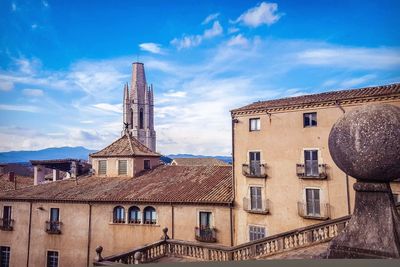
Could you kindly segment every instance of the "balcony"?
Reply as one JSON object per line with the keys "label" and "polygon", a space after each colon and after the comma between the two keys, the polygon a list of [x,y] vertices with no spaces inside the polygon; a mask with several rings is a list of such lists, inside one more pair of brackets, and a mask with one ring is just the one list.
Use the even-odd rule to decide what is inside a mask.
{"label": "balcony", "polygon": [[303,202],[298,202],[298,215],[306,219],[326,220],[330,218],[330,205],[327,203],[320,203],[319,206],[320,207],[310,206],[309,210],[307,207],[307,204]]}
{"label": "balcony", "polygon": [[202,242],[213,243],[217,242],[216,237],[216,230],[215,228],[203,227],[195,227],[195,239],[198,241]]}
{"label": "balcony", "polygon": [[61,234],[61,228],[62,222],[56,221],[46,221],[46,232],[49,234]]}
{"label": "balcony", "polygon": [[254,207],[255,206],[254,204],[252,208],[251,198],[246,197],[244,198],[243,199],[243,209],[246,211],[250,213],[261,214],[269,214],[270,210],[270,203],[269,199],[262,199],[261,203],[261,207]]}
{"label": "balcony", "polygon": [[14,221],[13,219],[5,218],[0,218],[0,230],[5,231],[12,231],[13,229],[13,225]]}
{"label": "balcony", "polygon": [[266,170],[266,164],[257,163],[253,163],[251,164],[243,164],[242,167],[242,174],[247,177],[250,178],[265,178],[267,177]]}
{"label": "balcony", "polygon": [[302,179],[325,179],[327,178],[326,167],[327,167],[326,164],[318,164],[318,168],[307,168],[306,169],[305,164],[296,164],[296,168],[297,176]]}

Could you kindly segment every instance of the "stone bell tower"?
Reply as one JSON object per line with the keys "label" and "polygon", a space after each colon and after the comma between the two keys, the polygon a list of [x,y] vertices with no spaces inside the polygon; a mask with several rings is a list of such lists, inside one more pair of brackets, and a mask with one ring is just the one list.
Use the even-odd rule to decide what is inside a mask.
{"label": "stone bell tower", "polygon": [[148,86],[146,80],[144,67],[144,63],[134,62],[132,65],[132,76],[130,88],[127,82],[124,87],[123,108],[123,135],[127,132],[131,134],[143,144],[155,152],[156,150],[156,133],[154,129],[154,112],[153,89],[152,85]]}

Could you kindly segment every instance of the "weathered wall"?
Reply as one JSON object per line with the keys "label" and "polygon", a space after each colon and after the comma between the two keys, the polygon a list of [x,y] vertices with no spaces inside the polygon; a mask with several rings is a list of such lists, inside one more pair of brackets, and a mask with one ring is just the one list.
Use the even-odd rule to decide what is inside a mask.
{"label": "weathered wall", "polygon": [[[328,145],[328,137],[332,126],[343,113],[338,107],[331,107],[281,112],[271,114],[236,116],[239,122],[234,125],[235,143],[235,243],[240,244],[249,240],[249,225],[265,226],[267,235],[272,235],[292,229],[310,225],[320,221],[312,219],[304,219],[298,215],[297,202],[306,200],[304,191],[306,187],[321,188],[321,202],[325,202],[330,204],[331,219],[347,215],[346,176],[334,163],[330,155]],[[296,163],[303,163],[304,148],[315,148],[319,150],[319,163],[327,164],[328,178],[324,180],[308,179],[299,179],[296,174]],[[258,185],[263,187],[263,198],[270,199],[270,214],[264,215],[247,213],[243,208],[243,198],[248,196],[248,188],[252,185]],[[267,170],[268,178],[264,179],[256,178],[248,178],[242,175],[242,164],[248,163],[248,151],[261,151],[261,162],[267,164]],[[317,127],[303,128],[303,116],[304,112],[317,112]],[[261,118],[261,130],[249,132],[249,118]],[[354,206],[354,191],[352,187],[355,179],[349,177],[349,185],[351,212]],[[400,183],[392,183],[393,192],[400,192]],[[344,106],[346,111],[359,105]],[[400,105],[399,101],[390,103]]]}
{"label": "weathered wall", "polygon": [[[46,266],[46,254],[47,250],[59,251],[59,266],[87,266],[87,260],[91,264],[95,256],[95,248],[100,244],[104,249],[103,256],[117,254],[159,240],[163,234],[162,229],[168,226],[170,238],[174,231],[174,238],[184,240],[195,241],[195,227],[199,225],[198,211],[209,211],[213,213],[211,225],[217,229],[217,244],[230,245],[229,207],[190,205],[152,205],[141,204],[135,205],[143,212],[144,208],[148,206],[155,207],[157,214],[157,223],[153,225],[144,224],[112,223],[112,213],[115,206],[124,206],[127,219],[128,209],[134,204],[92,204],[91,213],[91,228],[89,232],[89,223],[90,205],[83,203],[32,203],[32,219],[29,266]],[[13,231],[0,231],[0,245],[11,246],[11,255],[10,266],[26,266],[28,246],[29,216],[30,202],[1,202],[0,206],[9,205],[13,207],[13,217],[15,224]],[[61,234],[49,234],[45,231],[46,223],[50,217],[50,208],[60,208]],[[174,211],[174,230],[172,230],[172,207]]]}
{"label": "weathered wall", "polygon": [[[91,158],[92,167],[95,171],[96,175],[106,177],[132,177],[136,174],[144,170],[144,160],[150,160],[151,168],[159,165],[159,157],[137,157],[133,158],[133,157],[129,158],[121,157],[113,157],[111,158]],[[127,160],[127,175],[118,175],[118,160]],[[98,175],[98,165],[99,160],[107,160],[107,168],[106,175]]]}

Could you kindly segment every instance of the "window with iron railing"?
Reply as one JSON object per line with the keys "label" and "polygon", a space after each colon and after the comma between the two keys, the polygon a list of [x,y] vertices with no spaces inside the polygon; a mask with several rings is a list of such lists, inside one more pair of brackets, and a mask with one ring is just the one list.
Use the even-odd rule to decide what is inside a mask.
{"label": "window with iron railing", "polygon": [[59,215],[59,208],[51,208],[50,211],[50,220],[48,221],[46,221],[46,232],[49,234],[61,234],[61,227],[62,223],[60,222]]}
{"label": "window with iron railing", "polygon": [[306,190],[305,188],[305,193],[306,201],[304,202],[298,202],[298,212],[300,216],[304,218],[319,219],[328,219],[330,216],[330,207],[328,203],[322,203],[320,200],[320,189],[307,188]]}
{"label": "window with iron railing", "polygon": [[4,206],[3,209],[3,215],[1,219],[0,217],[0,230],[7,231],[12,231],[13,229],[13,222],[14,220],[12,218],[12,207],[10,206]]}
{"label": "window with iron railing", "polygon": [[242,172],[244,176],[248,177],[259,178],[263,178],[267,177],[266,172],[266,164],[262,164],[261,161],[261,153],[259,152],[249,152],[249,163],[246,163],[242,165]]}
{"label": "window with iron railing", "polygon": [[327,164],[320,164],[318,160],[318,150],[304,150],[304,163],[296,164],[296,172],[298,177],[301,178],[322,179],[323,179],[327,178],[326,165]]}
{"label": "window with iron railing", "polygon": [[0,246],[0,266],[3,267],[9,267],[10,259],[10,247],[4,246]]}
{"label": "window with iron railing", "polygon": [[128,223],[133,224],[140,224],[141,222],[141,213],[139,208],[135,206],[133,206],[129,208],[128,213]]}
{"label": "window with iron railing", "polygon": [[155,208],[148,206],[143,211],[144,215],[143,222],[145,224],[156,224],[157,222],[157,214]]}
{"label": "window with iron railing", "polygon": [[59,259],[59,255],[58,251],[47,251],[47,267],[58,267],[59,263],[58,265]]}
{"label": "window with iron railing", "polygon": [[258,206],[257,209],[255,205],[252,206],[252,203],[251,198],[247,197],[244,197],[243,200],[243,209],[248,212],[250,213],[265,214],[269,214],[270,212],[270,203],[269,199],[261,199],[261,204],[256,205]]}
{"label": "window with iron railing", "polygon": [[213,243],[217,241],[216,236],[216,229],[212,227],[203,227],[199,226],[201,227],[195,227],[195,238],[197,241],[204,242]]}
{"label": "window with iron railing", "polygon": [[114,207],[113,212],[113,223],[125,223],[125,211],[124,207],[120,206],[116,206],[118,207]]}

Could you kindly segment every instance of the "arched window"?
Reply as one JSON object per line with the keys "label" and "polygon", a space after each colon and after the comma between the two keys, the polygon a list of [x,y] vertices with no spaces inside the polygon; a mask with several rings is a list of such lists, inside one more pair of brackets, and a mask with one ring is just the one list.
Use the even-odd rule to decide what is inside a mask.
{"label": "arched window", "polygon": [[156,212],[155,208],[149,206],[144,209],[144,223],[147,224],[156,224],[157,215]]}
{"label": "arched window", "polygon": [[128,223],[139,224],[141,223],[141,218],[140,209],[138,207],[134,206],[133,206],[129,208],[128,213]]}
{"label": "arched window", "polygon": [[125,210],[122,206],[118,206],[114,208],[113,213],[113,223],[125,223]]}
{"label": "arched window", "polygon": [[143,110],[141,107],[139,114],[139,125],[140,129],[143,129],[144,127],[144,123],[143,119],[144,120],[143,114]]}

